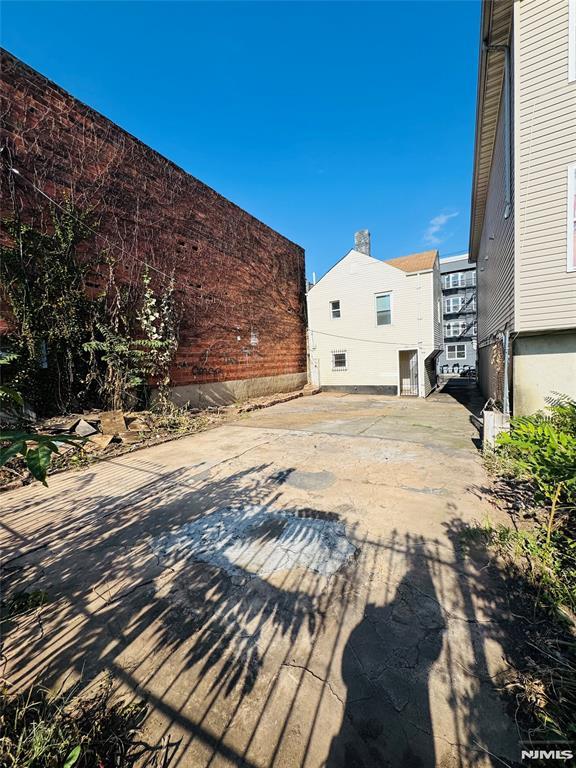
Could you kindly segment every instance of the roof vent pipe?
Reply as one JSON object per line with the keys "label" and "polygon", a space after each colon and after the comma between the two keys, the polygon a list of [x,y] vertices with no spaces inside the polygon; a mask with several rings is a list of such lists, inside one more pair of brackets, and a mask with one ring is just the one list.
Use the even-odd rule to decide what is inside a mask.
{"label": "roof vent pipe", "polygon": [[355,250],[368,256],[370,256],[370,232],[364,229],[356,232],[354,236],[354,250]]}

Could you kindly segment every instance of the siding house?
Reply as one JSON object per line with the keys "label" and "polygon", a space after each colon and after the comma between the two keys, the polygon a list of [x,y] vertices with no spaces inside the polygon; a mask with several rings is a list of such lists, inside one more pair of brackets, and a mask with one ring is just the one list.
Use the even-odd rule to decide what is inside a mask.
{"label": "siding house", "polygon": [[477,266],[479,383],[486,397],[493,397],[516,415],[529,413],[543,407],[553,391],[576,395],[576,0],[483,0],[482,11],[476,133],[471,216],[470,259]]}
{"label": "siding house", "polygon": [[322,277],[308,292],[309,353],[310,381],[323,389],[382,394],[397,394],[426,397],[436,385],[436,358],[442,348],[441,293],[438,252],[434,250],[384,261],[371,257],[369,233],[365,230],[355,234],[355,246]]}
{"label": "siding house", "polygon": [[440,259],[440,270],[442,282],[442,303],[444,323],[444,350],[437,360],[438,371],[442,373],[454,373],[471,368],[476,368],[476,334],[477,330],[476,315],[476,269],[468,260],[467,253]]}

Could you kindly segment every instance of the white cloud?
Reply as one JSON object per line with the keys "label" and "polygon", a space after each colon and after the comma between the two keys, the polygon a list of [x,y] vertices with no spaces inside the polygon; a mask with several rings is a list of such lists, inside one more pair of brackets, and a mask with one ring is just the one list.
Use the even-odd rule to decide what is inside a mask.
{"label": "white cloud", "polygon": [[431,219],[427,228],[424,234],[424,241],[431,245],[438,245],[442,243],[446,236],[442,237],[442,231],[448,221],[453,218],[459,215],[459,212],[454,212],[452,213],[443,213],[436,216]]}

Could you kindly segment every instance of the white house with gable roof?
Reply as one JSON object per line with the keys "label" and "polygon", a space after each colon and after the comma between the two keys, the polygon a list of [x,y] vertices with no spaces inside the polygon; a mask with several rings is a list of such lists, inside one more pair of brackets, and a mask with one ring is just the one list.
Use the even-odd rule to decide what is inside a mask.
{"label": "white house with gable roof", "polygon": [[309,337],[310,381],[323,389],[352,392],[417,396],[426,397],[436,387],[436,359],[443,347],[441,289],[438,252],[433,250],[383,261],[370,255],[370,235],[365,229],[355,234],[355,246],[314,285],[307,294]]}

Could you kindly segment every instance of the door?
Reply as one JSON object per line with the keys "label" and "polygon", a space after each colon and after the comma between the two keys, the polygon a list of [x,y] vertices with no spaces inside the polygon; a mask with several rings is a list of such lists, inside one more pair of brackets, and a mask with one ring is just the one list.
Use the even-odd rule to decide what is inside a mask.
{"label": "door", "polygon": [[418,365],[418,350],[399,351],[399,367],[400,395],[407,396],[419,396]]}

